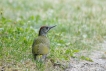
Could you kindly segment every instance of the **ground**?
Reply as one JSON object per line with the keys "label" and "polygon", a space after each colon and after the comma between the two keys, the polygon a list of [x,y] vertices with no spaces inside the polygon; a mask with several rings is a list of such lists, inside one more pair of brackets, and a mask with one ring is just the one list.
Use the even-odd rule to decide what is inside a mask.
{"label": "ground", "polygon": [[[65,70],[68,71],[106,71],[106,41],[104,41],[104,42],[100,44],[95,47],[97,49],[93,50],[92,51],[89,56],[93,61],[93,62],[85,61],[83,60],[84,61],[80,60],[80,61],[72,58],[70,61],[70,63],[69,67],[70,65],[69,69]],[[87,53],[87,50],[86,52],[82,52],[82,56],[84,53]]]}
{"label": "ground", "polygon": [[[75,54],[79,56],[80,54],[83,55],[88,55],[88,58],[89,56],[92,60],[92,62],[83,60],[79,60],[75,58],[70,58],[70,62],[68,66],[69,67],[63,70],[66,71],[106,71],[106,41],[104,41],[104,42],[99,44],[95,46],[95,50],[92,50],[92,51],[89,55],[85,53],[90,53],[86,51],[83,52],[83,51],[79,53]],[[0,66],[1,71],[6,71],[4,70],[5,68],[3,65],[2,67]],[[17,69],[18,68],[12,70],[13,71],[18,71]],[[22,71],[20,69],[19,71]],[[33,67],[33,64],[32,65]],[[11,68],[10,70],[11,71]]]}

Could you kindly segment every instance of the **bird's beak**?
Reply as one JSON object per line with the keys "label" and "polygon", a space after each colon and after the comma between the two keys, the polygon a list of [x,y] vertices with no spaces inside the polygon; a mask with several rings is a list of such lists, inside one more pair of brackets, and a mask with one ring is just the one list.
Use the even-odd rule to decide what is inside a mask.
{"label": "bird's beak", "polygon": [[53,26],[50,26],[49,29],[53,28],[57,25]]}

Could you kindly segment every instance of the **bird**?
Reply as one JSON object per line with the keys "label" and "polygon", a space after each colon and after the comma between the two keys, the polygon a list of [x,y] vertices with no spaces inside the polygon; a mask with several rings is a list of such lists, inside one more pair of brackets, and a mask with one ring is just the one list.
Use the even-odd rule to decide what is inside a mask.
{"label": "bird", "polygon": [[32,52],[34,59],[35,60],[40,61],[44,61],[46,59],[48,52],[49,54],[50,48],[50,41],[48,37],[47,36],[48,31],[56,26],[57,25],[53,26],[42,26],[39,30],[38,37],[34,39],[36,40],[33,41],[32,48]]}

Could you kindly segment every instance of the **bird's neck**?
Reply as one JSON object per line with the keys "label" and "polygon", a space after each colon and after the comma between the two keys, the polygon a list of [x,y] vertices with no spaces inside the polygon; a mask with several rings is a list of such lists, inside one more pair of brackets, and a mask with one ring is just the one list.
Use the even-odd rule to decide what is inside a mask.
{"label": "bird's neck", "polygon": [[48,33],[43,32],[40,28],[39,33],[38,37],[39,36],[45,36],[46,38],[47,34]]}
{"label": "bird's neck", "polygon": [[40,34],[37,36],[46,36],[44,37],[48,36],[45,34]]}
{"label": "bird's neck", "polygon": [[40,31],[38,36],[46,36],[44,37],[48,36],[44,33]]}

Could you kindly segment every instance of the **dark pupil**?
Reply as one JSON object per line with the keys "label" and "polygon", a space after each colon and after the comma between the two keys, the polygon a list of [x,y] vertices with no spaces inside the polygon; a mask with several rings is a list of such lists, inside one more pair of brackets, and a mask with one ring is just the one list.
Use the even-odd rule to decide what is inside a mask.
{"label": "dark pupil", "polygon": [[48,29],[48,27],[45,28]]}

